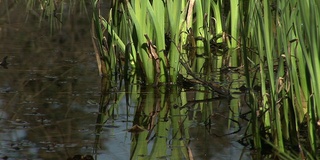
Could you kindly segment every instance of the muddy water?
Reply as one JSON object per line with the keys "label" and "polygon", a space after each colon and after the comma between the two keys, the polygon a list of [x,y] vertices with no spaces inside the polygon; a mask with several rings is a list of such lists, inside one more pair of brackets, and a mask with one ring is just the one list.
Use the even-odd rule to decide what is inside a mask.
{"label": "muddy water", "polygon": [[[76,12],[69,16],[60,29],[55,29],[51,35],[50,24],[44,20],[39,28],[39,18],[36,14],[32,14],[27,17],[24,12],[17,12],[23,10],[23,6],[12,8],[8,15],[1,11],[0,28],[0,59],[7,56],[8,68],[0,67],[0,158],[17,159],[43,159],[62,160],[75,155],[91,155],[96,159],[130,159],[132,134],[126,130],[132,127],[135,103],[128,109],[123,96],[116,117],[104,124],[102,131],[99,135],[99,146],[96,145],[96,122],[99,114],[100,82],[93,52],[90,30],[90,22],[87,15]],[[235,141],[240,138],[240,134],[221,137],[216,135],[230,132],[226,125],[227,119],[223,116],[214,117],[214,126],[209,131],[201,121],[203,115],[195,110],[193,115],[198,116],[192,118],[189,131],[191,139],[189,146],[193,159],[240,159],[250,159],[247,151],[241,155],[245,148]],[[214,107],[215,112],[228,117],[229,109],[228,104],[219,101]],[[55,25],[59,27],[59,22],[55,21]]]}
{"label": "muddy water", "polygon": [[90,36],[88,18],[84,15],[77,17],[73,14],[74,19],[70,22],[66,22],[62,29],[55,30],[51,37],[49,24],[45,19],[41,25],[44,27],[39,28],[39,17],[30,13],[27,18],[24,13],[17,10],[24,10],[22,5],[20,9],[17,5],[7,14],[2,14],[0,24],[0,58],[8,56],[8,69],[0,67],[0,157],[12,159],[66,159],[76,154],[92,154],[94,127],[96,118],[95,113],[97,110],[96,102],[98,101],[100,92],[100,79],[96,70],[95,59],[92,52],[92,46]]}

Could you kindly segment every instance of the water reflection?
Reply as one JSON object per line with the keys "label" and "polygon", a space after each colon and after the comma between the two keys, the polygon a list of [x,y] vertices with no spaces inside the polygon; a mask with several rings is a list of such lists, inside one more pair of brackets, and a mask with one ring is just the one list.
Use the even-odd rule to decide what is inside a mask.
{"label": "water reflection", "polygon": [[[98,133],[96,140],[99,148],[108,148],[103,157],[110,159],[125,159],[129,157],[133,159],[232,159],[236,158],[243,159],[250,159],[249,153],[243,146],[236,142],[244,132],[240,127],[247,122],[232,120],[228,128],[228,123],[232,118],[229,117],[230,109],[230,101],[226,99],[219,99],[209,92],[204,90],[202,92],[204,96],[201,99],[201,92],[190,90],[181,90],[176,86],[155,88],[151,86],[147,87],[132,85],[128,86],[119,84],[111,84],[108,80],[103,82],[105,91],[101,91],[103,92],[100,104],[100,114],[98,117],[96,129]],[[107,135],[103,131],[109,131]],[[116,87],[119,91],[114,91]],[[99,149],[95,151],[99,154]],[[108,139],[108,141],[103,140]]]}
{"label": "water reflection", "polygon": [[[91,36],[87,30],[90,26],[89,21],[84,17],[75,17],[73,24],[66,24],[63,29],[55,31],[61,34],[55,34],[51,36],[48,27],[38,28],[38,17],[34,17],[30,16],[27,23],[23,23],[24,13],[16,10],[25,10],[24,6],[16,6],[14,14],[10,14],[12,19],[0,19],[0,33],[1,43],[0,58],[8,56],[6,60],[8,69],[0,68],[0,123],[1,127],[0,132],[0,157],[12,159],[66,159],[76,154],[92,154],[95,120],[95,118],[98,106],[88,102],[98,102],[100,93],[99,84],[99,79],[95,64],[90,40]],[[1,66],[5,65],[3,60]]]}

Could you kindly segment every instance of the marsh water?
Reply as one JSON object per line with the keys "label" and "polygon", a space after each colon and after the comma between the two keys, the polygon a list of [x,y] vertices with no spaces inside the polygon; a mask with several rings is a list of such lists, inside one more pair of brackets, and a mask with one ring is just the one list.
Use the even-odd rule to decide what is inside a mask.
{"label": "marsh water", "polygon": [[[0,71],[0,159],[44,159],[61,160],[71,158],[77,155],[91,155],[95,160],[110,159],[129,159],[133,157],[137,158],[174,159],[178,156],[171,156],[177,147],[184,148],[187,152],[182,149],[177,151],[184,160],[186,156],[190,159],[252,159],[248,148],[237,142],[243,135],[246,128],[246,121],[239,123],[240,127],[229,122],[230,118],[230,109],[232,104],[229,100],[221,99],[213,99],[209,101],[195,101],[194,95],[196,91],[188,90],[179,90],[188,95],[188,101],[193,103],[189,106],[178,106],[179,113],[186,107],[188,112],[184,115],[178,113],[175,117],[184,116],[183,120],[187,121],[184,125],[185,129],[181,129],[181,137],[175,137],[174,132],[170,132],[166,138],[166,143],[157,143],[159,136],[156,132],[145,127],[138,131],[133,131],[138,119],[146,115],[137,115],[137,108],[154,102],[155,91],[147,89],[138,93],[128,93],[119,81],[110,82],[111,86],[107,92],[103,92],[104,82],[99,76],[90,33],[90,15],[74,13],[66,17],[66,21],[62,26],[59,21],[54,21],[55,29],[51,30],[50,23],[45,19],[40,24],[38,15],[32,14],[26,15],[21,5],[8,13],[1,11],[0,28],[0,58],[8,56],[7,60],[8,64],[7,69],[1,66]],[[101,103],[102,96],[112,95],[115,102],[107,103],[108,116],[102,118]],[[139,135],[147,134],[149,138],[143,147],[139,146]],[[154,154],[155,150],[164,150],[166,156]],[[176,146],[172,142],[177,139],[182,145]],[[132,83],[129,87],[140,87],[139,84]],[[175,130],[168,124],[166,130]],[[146,148],[143,152],[139,152],[137,148]],[[235,134],[227,134],[239,129]],[[209,118],[211,124],[206,123]],[[202,104],[200,107],[196,103]]]}

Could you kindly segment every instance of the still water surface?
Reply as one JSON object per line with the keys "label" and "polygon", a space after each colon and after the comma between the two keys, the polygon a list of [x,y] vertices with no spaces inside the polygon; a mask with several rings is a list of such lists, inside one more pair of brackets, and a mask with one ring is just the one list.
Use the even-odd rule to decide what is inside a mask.
{"label": "still water surface", "polygon": [[[90,22],[85,15],[79,16],[73,15],[72,22],[64,25],[51,36],[49,24],[44,23],[40,29],[37,17],[31,18],[25,23],[24,15],[9,14],[11,15],[2,15],[0,23],[0,59],[8,55],[8,69],[0,68],[0,158],[17,159],[27,159],[62,160],[75,155],[92,155],[96,160],[109,159],[130,159],[132,152],[132,139],[135,133],[127,132],[133,125],[136,103],[128,104],[125,96],[121,98],[115,116],[102,125],[102,130],[99,134],[99,142],[96,138],[96,124],[99,113],[99,104],[101,93],[101,78],[98,74],[92,44],[90,32]],[[203,115],[194,108],[190,111],[189,118],[190,122],[188,127],[190,140],[187,146],[191,156],[195,159],[250,159],[249,151],[237,142],[240,138],[243,131],[237,134],[222,137],[214,136],[231,132],[227,126],[227,120],[229,109],[227,102],[216,100],[212,106],[204,106],[213,109],[220,116],[212,117],[213,124],[210,133],[201,120],[204,119]],[[173,147],[168,144],[162,148],[168,152],[168,157],[157,157],[161,159],[170,159],[170,151]],[[155,142],[151,140],[148,144],[148,152],[152,151],[152,146]],[[120,89],[114,94],[123,95],[124,91]]]}

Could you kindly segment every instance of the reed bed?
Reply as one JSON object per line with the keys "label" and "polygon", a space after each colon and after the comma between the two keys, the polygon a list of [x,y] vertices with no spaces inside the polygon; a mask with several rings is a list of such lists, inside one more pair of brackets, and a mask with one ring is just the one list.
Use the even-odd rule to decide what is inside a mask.
{"label": "reed bed", "polygon": [[[205,76],[216,70],[224,67],[241,69],[245,78],[245,101],[252,111],[245,139],[256,152],[255,158],[260,159],[264,156],[268,158],[293,159],[318,159],[320,123],[320,86],[318,82],[320,70],[319,45],[320,35],[319,30],[320,16],[320,2],[316,0],[303,1],[295,0],[282,1],[266,0],[244,1],[232,0],[228,1],[216,0],[185,0],[179,1],[169,0],[165,1],[161,0],[146,1],[138,0],[114,1],[107,18],[101,15],[100,1],[92,0],[92,28],[93,42],[101,75],[114,75],[120,73],[127,79],[134,83],[141,82],[145,85],[177,84],[179,75],[197,80],[199,85],[212,86],[212,79]],[[164,107],[169,107],[164,97],[159,97],[152,103]],[[43,12],[53,19],[52,1],[48,1],[47,9]],[[165,127],[159,121],[158,130],[167,136],[167,132],[162,131]],[[232,83],[231,88],[239,88],[241,84]],[[196,97],[201,100],[206,95],[200,93]],[[182,97],[181,106],[186,102],[186,97]],[[34,2],[28,1],[28,6],[35,6]],[[270,147],[272,153],[263,153]],[[161,110],[159,114],[164,114],[169,111]],[[144,107],[146,113],[153,112]],[[176,120],[172,119],[173,125],[177,125]],[[237,104],[245,105],[235,101],[233,107]],[[178,111],[171,110],[173,115]],[[163,141],[159,140],[159,144],[163,145]],[[183,154],[187,154],[187,150],[183,150]],[[232,80],[238,79],[235,75]],[[199,108],[205,108],[201,104]],[[175,91],[176,96],[180,95]],[[160,155],[165,153],[156,153]]]}
{"label": "reed bed", "polygon": [[[180,59],[183,58],[193,64],[192,68],[198,71],[203,70],[205,59],[194,59],[196,53],[204,57],[210,56],[210,45],[215,42],[214,40],[216,36],[212,32],[213,21],[210,17],[215,5],[210,1],[174,1],[170,0],[165,3],[161,0],[149,1],[133,0],[122,2],[114,2],[108,19],[101,17],[98,12],[99,6],[98,1],[94,1],[93,6],[94,14],[95,39],[99,42],[95,42],[97,51],[104,49],[117,48],[117,52],[110,50],[110,55],[120,54],[120,57],[125,57],[127,68],[135,70],[140,74],[145,84],[152,84],[156,85],[166,83],[177,83],[177,78],[179,73],[186,73],[180,63]],[[101,50],[100,59],[107,58]],[[111,63],[105,60],[107,63],[105,68],[114,68],[109,66]],[[217,31],[221,36],[222,32],[221,26]],[[104,48],[102,42],[105,38],[107,40]],[[101,33],[106,33],[105,37],[101,36]],[[194,49],[201,49],[197,53]],[[218,63],[222,64],[220,59]]]}
{"label": "reed bed", "polygon": [[[145,84],[176,83],[178,74],[183,74],[187,77],[195,77],[194,75],[209,74],[218,68],[228,67],[233,68],[243,66],[247,95],[245,100],[251,109],[251,117],[249,123],[247,135],[251,135],[246,138],[257,152],[256,158],[260,159],[264,156],[270,158],[293,159],[298,158],[316,159],[319,146],[319,96],[320,87],[317,82],[319,70],[318,42],[319,34],[318,30],[319,22],[318,16],[320,4],[314,0],[303,2],[295,0],[281,1],[262,0],[245,2],[241,1],[228,1],[214,0],[208,1],[194,0],[178,2],[179,1],[148,1],[144,3],[138,0],[134,0],[121,3],[121,12],[129,17],[122,16],[128,25],[127,36],[118,39],[116,35],[120,33],[113,29],[108,29],[108,34],[115,40],[110,42],[118,45],[123,53],[128,52],[124,44],[130,45],[130,58],[130,69],[140,68],[142,72],[141,77],[145,80]],[[228,118],[233,118],[239,111],[236,106],[241,102],[232,99],[231,104],[233,112]],[[232,75],[233,82],[230,88],[239,88],[241,83],[236,83],[237,75]],[[107,20],[103,28],[115,28],[114,24]],[[206,98],[204,94],[198,93],[195,98],[200,99]],[[211,81],[212,79],[200,76],[195,78]],[[272,154],[265,153],[268,148],[272,148]],[[204,108],[203,104],[199,104],[199,108]],[[186,67],[187,63],[191,68]]]}
{"label": "reed bed", "polygon": [[[250,59],[256,61],[249,61],[258,66],[260,74],[252,80],[250,73],[246,71],[247,79],[247,83],[252,89],[255,84],[261,86],[259,94],[251,90],[251,95],[250,104],[252,104],[254,113],[252,121],[253,135],[259,135],[259,137],[263,137],[261,142],[258,137],[254,138],[254,143],[256,148],[264,148],[263,144],[271,145],[274,148],[276,148],[277,156],[296,156],[300,158],[315,159],[318,155],[316,153],[317,147],[319,150],[319,136],[316,132],[316,123],[319,119],[319,115],[317,102],[320,97],[317,96],[319,90],[313,80],[317,77],[317,72],[319,61],[318,52],[318,47],[315,43],[320,34],[316,31],[319,20],[314,15],[319,14],[319,3],[316,1],[310,1],[306,3],[298,1],[271,1],[265,0],[261,1],[252,1],[243,8],[247,10],[247,17],[243,17],[245,23],[241,24],[244,32],[241,39],[246,43],[242,53],[246,54],[244,60],[247,70],[253,66],[247,61]],[[298,148],[296,151],[288,152],[288,147],[294,147]],[[256,54],[250,54],[249,49],[253,49]],[[306,125],[306,128],[302,127],[302,123]],[[259,97],[262,101],[256,101]],[[309,144],[305,144],[306,140]]]}

